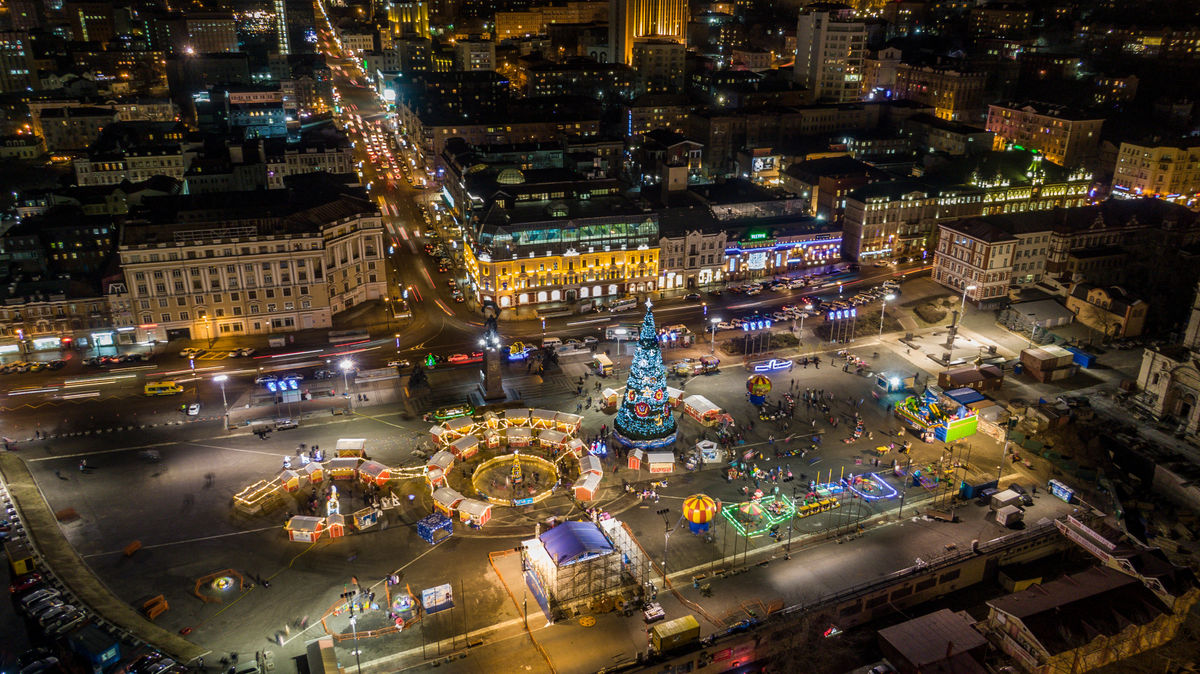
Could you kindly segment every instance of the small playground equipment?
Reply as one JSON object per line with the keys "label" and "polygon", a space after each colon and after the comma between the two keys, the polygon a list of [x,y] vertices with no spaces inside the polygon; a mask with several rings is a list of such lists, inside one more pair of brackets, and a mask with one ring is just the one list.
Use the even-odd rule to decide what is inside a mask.
{"label": "small playground equipment", "polygon": [[978,417],[975,411],[944,398],[940,399],[933,390],[928,389],[921,397],[911,396],[895,406],[895,416],[916,430],[925,442],[931,442],[935,439],[946,443],[976,434]]}

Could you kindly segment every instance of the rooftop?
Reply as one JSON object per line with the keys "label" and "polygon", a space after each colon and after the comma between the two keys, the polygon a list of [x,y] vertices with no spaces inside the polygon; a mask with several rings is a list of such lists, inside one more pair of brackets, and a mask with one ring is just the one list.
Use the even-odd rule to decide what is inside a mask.
{"label": "rooftop", "polygon": [[987,602],[989,606],[1021,620],[1052,655],[1086,644],[1099,636],[1113,636],[1131,624],[1143,625],[1168,612],[1168,608],[1136,578],[1106,567],[1094,567],[1083,572],[1068,576]]}
{"label": "rooftop", "polygon": [[[919,671],[927,671],[925,667],[983,647],[988,643],[985,637],[971,626],[974,621],[964,613],[943,609],[878,631],[878,638],[889,645]],[[976,668],[959,670],[965,672],[983,671],[976,662]]]}

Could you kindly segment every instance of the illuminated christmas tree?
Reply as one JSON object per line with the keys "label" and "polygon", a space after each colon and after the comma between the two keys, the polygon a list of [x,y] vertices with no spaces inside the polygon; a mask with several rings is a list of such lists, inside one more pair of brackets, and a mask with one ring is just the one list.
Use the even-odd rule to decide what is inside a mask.
{"label": "illuminated christmas tree", "polygon": [[647,299],[647,309],[640,331],[637,348],[632,361],[626,389],[614,423],[614,437],[625,446],[647,449],[664,447],[674,442],[677,430],[668,399],[666,388],[666,375],[650,303]]}

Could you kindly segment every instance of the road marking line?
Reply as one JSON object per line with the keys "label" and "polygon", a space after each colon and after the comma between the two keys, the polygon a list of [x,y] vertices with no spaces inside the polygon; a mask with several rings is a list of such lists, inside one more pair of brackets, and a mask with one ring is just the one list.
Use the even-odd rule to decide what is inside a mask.
{"label": "road marking line", "polygon": [[[175,541],[142,546],[140,549],[147,550],[203,541],[271,530],[276,530],[281,527],[275,526],[269,526],[248,530],[187,539]],[[124,549],[81,555],[84,559],[116,554],[123,553]]]}
{"label": "road marking line", "polygon": [[601,322],[606,322],[614,319],[610,318],[596,318],[598,319],[593,319],[582,321],[569,322],[565,324],[569,326],[576,325],[580,325],[591,324]]}
{"label": "road marking line", "polygon": [[46,457],[39,457],[26,459],[27,463],[86,457],[104,454],[114,453],[167,446],[169,445],[178,444],[178,441],[166,441],[157,443],[136,446],[70,454]]}

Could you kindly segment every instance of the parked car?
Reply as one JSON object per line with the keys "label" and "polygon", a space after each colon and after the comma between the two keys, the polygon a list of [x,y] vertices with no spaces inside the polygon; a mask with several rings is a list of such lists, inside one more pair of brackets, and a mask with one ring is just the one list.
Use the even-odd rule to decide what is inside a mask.
{"label": "parked car", "polygon": [[61,369],[63,367],[67,364],[67,360],[59,359],[57,360],[51,361],[47,364],[50,369],[55,370]]}
{"label": "parked car", "polygon": [[1033,500],[1030,494],[1021,486],[1016,483],[1009,485],[1008,489],[1018,494],[1022,505],[1029,506],[1033,506]]}
{"label": "parked car", "polygon": [[25,591],[39,584],[43,583],[43,578],[41,574],[37,572],[32,572],[20,576],[14,579],[10,586],[10,593],[17,594]]}
{"label": "parked car", "polygon": [[269,382],[275,382],[279,380],[275,375],[267,374],[263,374],[265,375],[260,375],[255,378],[254,382],[259,385],[263,385]]}
{"label": "parked car", "polygon": [[583,338],[583,343],[589,346],[593,345],[598,344],[598,338],[590,335]]}
{"label": "parked car", "polygon": [[688,300],[700,300],[701,298],[700,294],[695,292],[685,294],[683,299]]}

